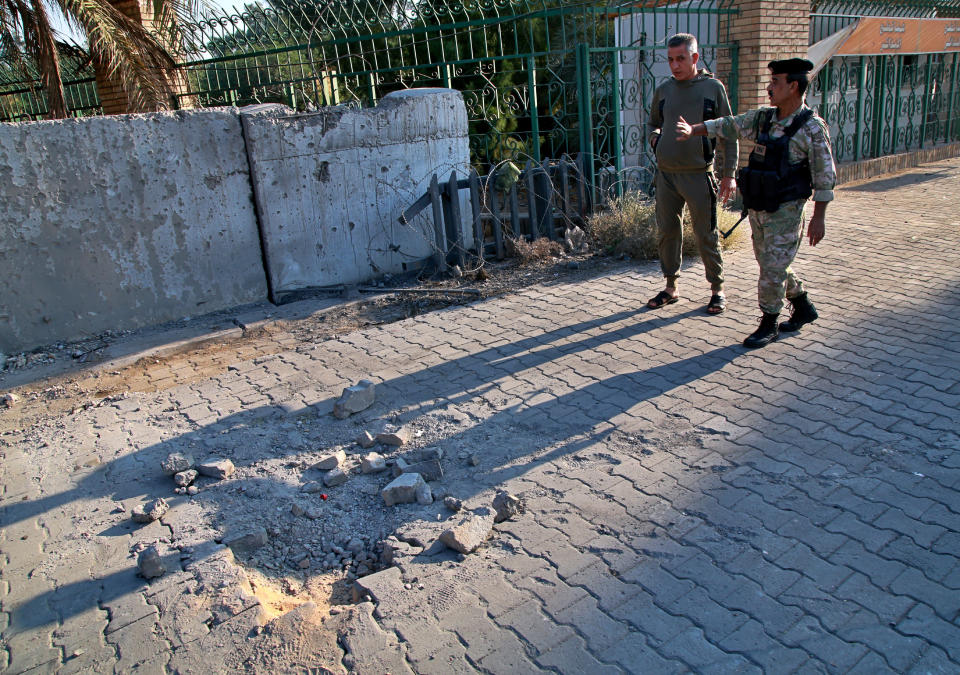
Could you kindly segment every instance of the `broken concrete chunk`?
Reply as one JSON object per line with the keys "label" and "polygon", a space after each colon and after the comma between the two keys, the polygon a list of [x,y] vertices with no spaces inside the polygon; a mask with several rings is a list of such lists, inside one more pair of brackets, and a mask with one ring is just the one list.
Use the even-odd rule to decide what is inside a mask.
{"label": "broken concrete chunk", "polygon": [[353,586],[353,601],[357,602],[367,596],[379,603],[392,596],[399,596],[403,589],[403,584],[400,569],[392,567],[356,580]]}
{"label": "broken concrete chunk", "polygon": [[454,550],[465,554],[472,553],[487,539],[491,532],[494,524],[494,512],[490,509],[483,507],[466,516],[458,525],[444,531],[439,537],[439,541]]}
{"label": "broken concrete chunk", "polygon": [[385,458],[379,454],[374,452],[370,452],[361,460],[361,472],[365,474],[376,473],[382,472],[387,468]]}
{"label": "broken concrete chunk", "polygon": [[372,447],[376,444],[376,439],[369,432],[365,430],[357,437],[356,442],[361,448],[368,449]]}
{"label": "broken concrete chunk", "polygon": [[168,454],[166,459],[161,462],[161,469],[165,475],[170,476],[192,469],[194,464],[194,458],[188,454],[178,452]]}
{"label": "broken concrete chunk", "polygon": [[477,467],[480,463],[480,459],[479,455],[474,453],[470,455],[468,459],[468,463],[472,466]]}
{"label": "broken concrete chunk", "polygon": [[422,485],[418,486],[415,494],[417,503],[423,505],[428,505],[433,503],[433,498],[432,491],[429,485],[424,482]]}
{"label": "broken concrete chunk", "polygon": [[375,386],[373,382],[365,379],[360,381],[358,384],[345,388],[340,398],[334,405],[333,415],[339,419],[344,419],[371,406],[375,401]]}
{"label": "broken concrete chunk", "polygon": [[162,497],[156,500],[144,504],[138,505],[132,509],[131,516],[134,521],[140,523],[149,523],[159,519],[169,511],[169,504]]}
{"label": "broken concrete chunk", "polygon": [[139,574],[146,579],[150,579],[162,576],[167,571],[155,546],[150,546],[139,554],[137,563]]}
{"label": "broken concrete chunk", "polygon": [[221,479],[227,478],[233,474],[235,470],[234,465],[231,460],[223,458],[211,457],[196,465],[196,468],[200,475]]}
{"label": "broken concrete chunk", "polygon": [[496,513],[495,522],[499,523],[525,512],[525,503],[521,498],[503,491],[499,491],[493,501],[492,506]]}
{"label": "broken concrete chunk", "polygon": [[402,473],[418,473],[427,481],[435,481],[443,478],[443,471],[440,463],[437,459],[433,459],[407,465],[402,469]]}
{"label": "broken concrete chunk", "polygon": [[412,473],[404,473],[395,479],[390,483],[381,491],[381,495],[384,501],[387,506],[404,503],[413,503],[417,501],[417,491],[420,486],[425,484],[420,474]]}
{"label": "broken concrete chunk", "polygon": [[377,434],[376,441],[385,445],[396,446],[402,446],[409,442],[411,434],[408,429],[402,427],[393,431],[387,430]]}
{"label": "broken concrete chunk", "polygon": [[463,508],[463,504],[461,500],[455,497],[449,495],[444,498],[443,502],[445,507],[452,511],[457,512]]}
{"label": "broken concrete chunk", "polygon": [[329,470],[324,474],[323,479],[324,485],[328,487],[332,487],[343,484],[349,479],[349,475],[343,470],[339,468]]}
{"label": "broken concrete chunk", "polygon": [[310,481],[301,486],[301,492],[309,494],[313,494],[318,493],[323,491],[323,486],[320,482],[316,481]]}
{"label": "broken concrete chunk", "polygon": [[5,407],[12,408],[20,402],[21,398],[16,394],[12,393],[8,393],[3,395],[0,399]]}
{"label": "broken concrete chunk", "polygon": [[422,450],[420,454],[421,458],[421,461],[434,460],[441,460],[444,455],[443,449],[438,447],[430,447]]}
{"label": "broken concrete chunk", "polygon": [[334,469],[339,468],[346,459],[346,453],[342,450],[338,450],[321,457],[311,468],[323,471],[328,471]]}
{"label": "broken concrete chunk", "polygon": [[291,514],[295,516],[299,516],[304,515],[306,511],[304,507],[296,502],[291,505]]}
{"label": "broken concrete chunk", "polygon": [[409,466],[405,459],[399,457],[394,460],[392,472],[394,479],[404,473],[409,473],[406,470]]}
{"label": "broken concrete chunk", "polygon": [[193,484],[193,483],[199,475],[197,470],[193,469],[190,469],[178,472],[174,476],[174,482],[181,487],[187,487]]}
{"label": "broken concrete chunk", "polygon": [[227,546],[235,553],[249,553],[265,545],[269,542],[269,537],[264,527],[257,527],[252,530],[240,533],[236,533],[223,538],[222,542]]}

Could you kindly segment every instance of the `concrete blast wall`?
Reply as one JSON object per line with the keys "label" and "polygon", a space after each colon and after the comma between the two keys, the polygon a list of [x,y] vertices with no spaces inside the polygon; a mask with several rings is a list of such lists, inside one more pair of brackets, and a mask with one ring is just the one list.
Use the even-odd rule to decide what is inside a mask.
{"label": "concrete blast wall", "polygon": [[0,125],[0,274],[4,287],[0,299],[0,351],[16,351],[59,340],[78,339],[112,329],[128,329],[263,299],[266,287],[245,152],[238,115],[230,110],[206,110]]}
{"label": "concrete blast wall", "polygon": [[[316,113],[299,114],[277,105],[244,110],[244,127],[250,153],[269,275],[274,293],[312,286],[360,282],[382,273],[398,273],[432,255],[435,241],[432,217],[422,216],[405,225],[398,222],[399,215],[426,191],[434,172],[444,181],[455,168],[460,176],[467,175],[469,158],[467,115],[461,94],[452,90],[424,89],[390,93],[373,109],[332,108]],[[461,239],[469,249],[473,242],[472,227],[461,221]],[[470,213],[463,193],[460,214]]]}
{"label": "concrete blast wall", "polygon": [[[340,108],[302,115],[281,106],[256,106],[246,110],[216,109],[0,125],[0,351],[8,352],[95,335],[110,329],[129,329],[267,299],[268,274],[273,291],[366,280],[383,272],[396,272],[432,254],[433,223],[424,217],[402,226],[396,218],[424,192],[433,172],[446,177],[456,167],[462,177],[468,164],[467,121],[462,96],[449,90],[414,90],[390,95],[376,108],[361,110]],[[470,228],[463,224],[464,242],[471,245]]]}

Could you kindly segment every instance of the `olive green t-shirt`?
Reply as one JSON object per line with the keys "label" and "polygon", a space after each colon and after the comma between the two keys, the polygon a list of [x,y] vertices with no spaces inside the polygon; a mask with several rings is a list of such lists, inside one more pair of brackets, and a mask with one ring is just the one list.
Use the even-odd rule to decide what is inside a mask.
{"label": "olive green t-shirt", "polygon": [[[705,111],[712,119],[731,115],[729,103],[723,84],[706,71],[702,70],[693,78],[686,81],[679,81],[672,77],[658,86],[653,96],[649,120],[650,133],[658,135],[655,153],[659,170],[670,173],[687,173],[706,172],[713,169],[714,159],[714,140],[703,137],[687,142],[676,141],[675,126],[680,115],[691,125],[701,123],[705,120]],[[718,173],[723,177],[734,177],[738,160],[738,142],[734,139],[718,139],[717,152]]]}

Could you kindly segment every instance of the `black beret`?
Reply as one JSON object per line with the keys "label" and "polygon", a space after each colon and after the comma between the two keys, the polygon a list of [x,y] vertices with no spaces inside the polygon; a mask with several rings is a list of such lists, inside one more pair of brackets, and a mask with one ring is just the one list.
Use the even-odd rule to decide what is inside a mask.
{"label": "black beret", "polygon": [[771,61],[768,65],[773,74],[806,74],[814,69],[814,65],[810,60],[799,58],[789,58],[791,59],[775,60]]}

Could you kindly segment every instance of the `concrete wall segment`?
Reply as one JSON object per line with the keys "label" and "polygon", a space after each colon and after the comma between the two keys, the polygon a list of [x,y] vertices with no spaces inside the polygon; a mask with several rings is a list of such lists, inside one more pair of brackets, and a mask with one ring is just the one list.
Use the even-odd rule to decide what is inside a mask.
{"label": "concrete wall segment", "polygon": [[0,272],[5,284],[0,300],[0,351],[14,351],[58,340],[78,339],[110,329],[128,329],[263,299],[266,291],[254,211],[249,190],[249,172],[237,113],[231,108],[0,125]]}
{"label": "concrete wall segment", "polygon": [[[401,226],[398,215],[424,193],[434,172],[444,181],[454,169],[463,178],[470,167],[466,109],[460,92],[428,89],[392,93],[373,109],[333,108],[314,113],[296,113],[288,108],[283,116],[262,107],[242,111],[266,253],[267,265],[274,293],[312,286],[362,282],[383,273],[399,273],[433,254],[433,223],[425,215]],[[461,204],[463,242],[469,247],[473,244],[464,191]]]}

